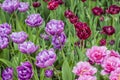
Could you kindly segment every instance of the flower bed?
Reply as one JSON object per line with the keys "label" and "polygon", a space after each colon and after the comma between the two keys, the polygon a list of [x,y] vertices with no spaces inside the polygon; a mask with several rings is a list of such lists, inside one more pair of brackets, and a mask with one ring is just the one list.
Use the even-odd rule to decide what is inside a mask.
{"label": "flower bed", "polygon": [[119,40],[120,34],[120,0],[24,0],[26,1],[20,0],[0,0],[0,17],[1,15],[0,22],[0,80],[120,80],[120,38]]}

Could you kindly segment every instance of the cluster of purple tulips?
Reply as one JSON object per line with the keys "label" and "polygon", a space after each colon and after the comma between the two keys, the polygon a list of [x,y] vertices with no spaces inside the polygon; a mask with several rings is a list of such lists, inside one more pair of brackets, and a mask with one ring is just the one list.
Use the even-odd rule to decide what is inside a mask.
{"label": "cluster of purple tulips", "polygon": [[[42,51],[36,56],[36,60],[35,65],[40,68],[45,68],[49,66],[52,66],[55,61],[56,61],[56,57],[57,57],[54,50],[55,49],[60,49],[63,47],[66,41],[66,36],[64,32],[64,22],[60,20],[53,20],[55,19],[51,20],[47,23],[45,30],[47,34],[45,34],[45,35],[52,36],[52,43],[54,47],[54,49],[53,48],[52,48],[48,50],[44,50]],[[32,54],[36,52],[39,48],[39,47],[32,42],[31,41],[27,41],[28,36],[26,32],[22,31],[18,32],[12,32],[12,26],[7,23],[5,23],[0,25],[0,49],[3,49],[8,47],[10,41],[17,44],[18,46],[19,51],[20,51],[25,54]],[[5,11],[9,13],[13,13],[14,11],[19,10],[21,12],[26,12],[28,10],[29,6],[30,5],[26,2],[19,2],[19,0],[5,0],[1,6],[1,8]],[[21,63],[21,65],[16,68],[18,75],[19,80],[28,80],[32,78],[34,73],[32,69],[32,66],[30,62],[28,61]],[[44,20],[43,19],[40,15],[41,14],[31,14],[30,16],[29,14],[25,21],[26,24],[32,28],[36,28],[41,26]],[[2,79],[5,80],[13,80],[13,72],[14,72],[13,68],[6,68],[2,73]],[[51,70],[46,70],[45,73],[47,77],[51,77],[53,73],[53,71]],[[45,37],[44,35],[42,36]]]}

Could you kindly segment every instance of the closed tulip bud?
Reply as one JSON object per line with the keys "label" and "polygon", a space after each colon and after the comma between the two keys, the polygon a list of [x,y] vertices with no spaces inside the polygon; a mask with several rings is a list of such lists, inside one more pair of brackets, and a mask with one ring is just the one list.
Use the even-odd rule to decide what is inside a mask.
{"label": "closed tulip bud", "polygon": [[33,2],[33,4],[32,4],[34,8],[37,8],[41,6],[41,3],[39,2]]}

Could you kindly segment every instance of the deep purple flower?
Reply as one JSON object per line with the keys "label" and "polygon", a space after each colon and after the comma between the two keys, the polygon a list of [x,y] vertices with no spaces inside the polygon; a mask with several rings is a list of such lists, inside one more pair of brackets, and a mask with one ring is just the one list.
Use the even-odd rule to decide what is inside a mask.
{"label": "deep purple flower", "polygon": [[74,23],[78,22],[78,20],[79,20],[77,16],[74,16],[70,18],[69,19],[72,24],[76,24]]}
{"label": "deep purple flower", "polygon": [[55,54],[54,49],[49,49],[51,50],[44,50],[39,53],[36,57],[36,64],[35,62],[36,66],[37,66],[41,68],[45,68],[49,66],[52,66],[53,64],[56,60],[56,52]]}
{"label": "deep purple flower", "polygon": [[33,74],[32,65],[30,62],[27,61],[21,64],[21,65],[17,67],[17,71],[19,80],[30,80],[33,76],[34,72]]}
{"label": "deep purple flower", "polygon": [[13,13],[16,9],[17,11],[17,9],[19,5],[19,0],[5,0],[2,5],[3,6],[1,6],[3,10],[9,13]]}
{"label": "deep purple flower", "polygon": [[34,8],[36,8],[40,6],[42,4],[39,2],[33,2],[33,4],[32,4]]}
{"label": "deep purple flower", "polygon": [[47,78],[51,78],[53,75],[53,70],[45,70],[45,75]]}
{"label": "deep purple flower", "polygon": [[60,5],[62,5],[64,2],[61,0],[50,0],[56,2]]}
{"label": "deep purple flower", "polygon": [[84,40],[90,37],[91,33],[91,29],[89,27],[86,23],[79,22],[75,24],[75,28],[77,32],[77,35],[79,39]]}
{"label": "deep purple flower", "polygon": [[13,80],[13,68],[6,68],[2,73],[2,80]]}
{"label": "deep purple flower", "polygon": [[47,24],[45,29],[46,33],[53,36],[57,34],[61,34],[62,31],[63,33],[64,27],[64,22],[60,20],[56,20],[52,19],[53,20],[50,20]]}
{"label": "deep purple flower", "polygon": [[110,45],[114,45],[115,44],[115,40],[111,40],[109,43]]}
{"label": "deep purple flower", "polygon": [[47,8],[50,10],[54,10],[58,8],[59,4],[58,3],[54,1],[49,1],[51,2],[48,2]]}
{"label": "deep purple flower", "polygon": [[43,21],[43,18],[39,15],[41,14],[32,14],[30,15],[29,15],[25,21],[28,26],[33,27],[38,27],[42,25]]}
{"label": "deep purple flower", "polygon": [[0,49],[8,48],[7,47],[9,43],[9,40],[7,36],[0,36]]}
{"label": "deep purple flower", "polygon": [[112,26],[105,26],[102,28],[102,32],[107,35],[113,35],[115,32],[115,28]]}
{"label": "deep purple flower", "polygon": [[26,42],[25,42],[21,44],[20,43],[18,47],[21,52],[25,54],[31,54],[37,51],[38,50],[38,46],[34,45],[35,44],[30,41]]}
{"label": "deep purple flower", "polygon": [[93,14],[97,16],[99,16],[103,14],[104,12],[102,8],[98,7],[94,7],[92,10]]}
{"label": "deep purple flower", "polygon": [[118,14],[120,11],[120,7],[116,5],[111,5],[106,11],[108,12],[106,13],[113,14]]}
{"label": "deep purple flower", "polygon": [[76,22],[74,25],[76,31],[79,31],[79,28],[82,27],[87,26],[87,24],[85,23],[80,22]]}
{"label": "deep purple flower", "polygon": [[105,46],[106,44],[106,39],[101,39],[100,42],[100,46]]}
{"label": "deep purple flower", "polygon": [[10,36],[13,42],[17,43],[18,44],[23,43],[28,37],[28,36],[25,32],[21,31],[22,32],[13,32]]}
{"label": "deep purple flower", "polygon": [[29,5],[28,2],[20,2],[18,9],[20,12],[25,12],[29,9]]}
{"label": "deep purple flower", "polygon": [[0,34],[5,35],[9,35],[11,33],[11,29],[12,29],[11,25],[8,24],[8,23],[4,23],[0,25]]}
{"label": "deep purple flower", "polygon": [[94,65],[94,62],[89,59],[88,62],[92,65]]}
{"label": "deep purple flower", "polygon": [[81,0],[82,2],[86,2],[86,0]]}
{"label": "deep purple flower", "polygon": [[49,40],[50,36],[46,34],[39,34],[41,35],[39,36],[45,40]]}
{"label": "deep purple flower", "polygon": [[65,17],[70,19],[71,18],[75,15],[74,14],[71,10],[66,10],[64,13]]}
{"label": "deep purple flower", "polygon": [[52,37],[52,45],[55,47],[53,48],[60,49],[65,45],[66,40],[66,36],[64,32],[59,35],[56,35]]}

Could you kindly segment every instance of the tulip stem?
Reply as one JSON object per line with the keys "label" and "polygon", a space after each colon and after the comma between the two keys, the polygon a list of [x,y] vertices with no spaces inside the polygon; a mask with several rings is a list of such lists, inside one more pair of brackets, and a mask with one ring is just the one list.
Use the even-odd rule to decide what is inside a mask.
{"label": "tulip stem", "polygon": [[62,54],[64,61],[65,59],[66,58],[63,50],[63,48],[61,52]]}
{"label": "tulip stem", "polygon": [[61,80],[59,74],[60,74],[58,70],[54,67],[54,66],[53,64],[53,68],[56,73],[56,74],[58,78],[58,80]]}
{"label": "tulip stem", "polygon": [[40,72],[41,76],[40,74],[40,80],[44,80],[44,69],[41,69],[41,74]]}
{"label": "tulip stem", "polygon": [[81,42],[81,49],[84,49],[85,41],[83,40],[79,41]]}
{"label": "tulip stem", "polygon": [[37,39],[39,38],[40,30],[39,31],[37,27],[36,30],[36,35],[35,44],[37,44]]}

